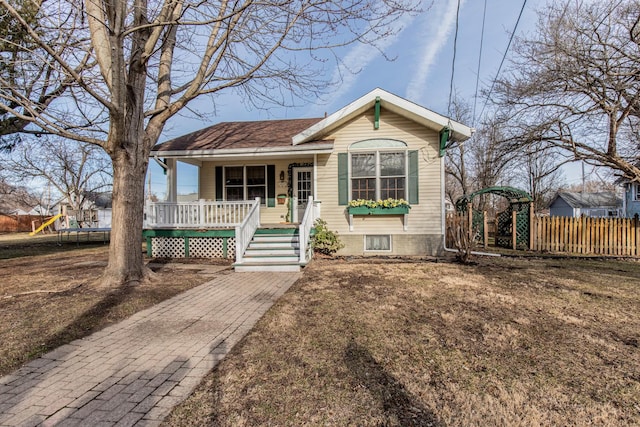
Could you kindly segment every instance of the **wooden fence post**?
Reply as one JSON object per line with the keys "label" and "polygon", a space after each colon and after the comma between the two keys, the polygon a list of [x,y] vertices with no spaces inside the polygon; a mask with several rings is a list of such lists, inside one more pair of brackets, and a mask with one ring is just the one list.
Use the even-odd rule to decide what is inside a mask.
{"label": "wooden fence post", "polygon": [[639,221],[640,223],[638,216],[634,216],[633,223],[633,232],[635,236],[635,254],[636,256],[640,256],[640,230]]}
{"label": "wooden fence post", "polygon": [[483,229],[484,233],[483,234],[484,244],[485,250],[488,246],[488,227],[487,214],[487,210],[483,211]]}
{"label": "wooden fence post", "polygon": [[469,203],[467,207],[468,221],[468,233],[469,243],[470,245],[472,241],[473,243],[473,232],[472,228],[473,224],[472,225],[473,217],[473,208],[472,203]]}
{"label": "wooden fence post", "polygon": [[512,246],[514,250],[517,249],[517,215],[516,211],[512,211]]}
{"label": "wooden fence post", "polygon": [[529,207],[529,250],[533,250],[534,246],[535,226],[534,220],[535,220],[534,206],[534,202],[530,202]]}

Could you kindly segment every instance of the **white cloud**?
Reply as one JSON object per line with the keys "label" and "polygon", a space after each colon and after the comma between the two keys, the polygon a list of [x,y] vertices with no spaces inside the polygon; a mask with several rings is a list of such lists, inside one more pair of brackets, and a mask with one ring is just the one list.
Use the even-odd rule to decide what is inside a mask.
{"label": "white cloud", "polygon": [[[372,61],[380,57],[380,53],[369,45],[363,44],[357,44],[348,51],[346,55],[342,58],[342,62],[337,66],[332,77],[332,81],[341,81],[340,88],[340,92],[347,92],[356,82],[358,77]],[[412,14],[404,14],[393,24],[397,31],[394,35],[381,40],[376,44],[383,53],[398,40],[403,32],[412,22],[417,17]]]}
{"label": "white cloud", "polygon": [[[423,22],[423,26],[424,30],[419,33],[419,41],[423,41],[420,49],[420,60],[417,64],[417,68],[407,87],[406,94],[406,98],[411,99],[420,99],[426,89],[426,84],[432,67],[438,54],[446,44],[455,26],[456,15],[457,11],[457,2],[452,0],[442,1],[428,12],[427,17]],[[460,0],[460,9],[463,5],[465,0]]]}

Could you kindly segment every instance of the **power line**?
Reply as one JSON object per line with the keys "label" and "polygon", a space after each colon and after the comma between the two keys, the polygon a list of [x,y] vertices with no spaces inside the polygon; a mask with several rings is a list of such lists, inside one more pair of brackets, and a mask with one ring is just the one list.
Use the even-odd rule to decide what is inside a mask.
{"label": "power line", "polygon": [[447,115],[450,119],[451,115],[451,107],[453,91],[454,78],[455,70],[455,66],[457,47],[457,41],[459,25],[460,0],[458,0],[457,3],[456,20],[453,51],[452,67],[450,84],[450,88]]}
{"label": "power line", "polygon": [[524,0],[520,12],[513,30],[510,36],[508,44],[506,49],[504,53],[499,67],[495,77],[494,78],[491,86],[487,96],[483,105],[483,107],[478,117],[482,117],[484,111],[488,101],[490,98],[497,79],[500,73],[505,60],[518,27],[520,21],[527,2],[527,0]]}
{"label": "power line", "polygon": [[484,4],[482,26],[481,33],[480,46],[479,50],[477,71],[476,80],[474,99],[473,109],[472,114],[472,127],[475,126],[476,112],[476,108],[478,93],[480,73],[482,56],[483,46],[485,31],[486,13],[487,7],[487,0],[484,0]]}

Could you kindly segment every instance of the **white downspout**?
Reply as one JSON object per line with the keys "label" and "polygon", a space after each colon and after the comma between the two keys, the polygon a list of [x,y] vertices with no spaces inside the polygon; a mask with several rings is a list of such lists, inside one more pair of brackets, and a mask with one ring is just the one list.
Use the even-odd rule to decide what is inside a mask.
{"label": "white downspout", "polygon": [[313,195],[315,201],[318,197],[317,188],[317,155],[318,154],[314,153],[313,158],[313,181],[312,186],[313,184]]}

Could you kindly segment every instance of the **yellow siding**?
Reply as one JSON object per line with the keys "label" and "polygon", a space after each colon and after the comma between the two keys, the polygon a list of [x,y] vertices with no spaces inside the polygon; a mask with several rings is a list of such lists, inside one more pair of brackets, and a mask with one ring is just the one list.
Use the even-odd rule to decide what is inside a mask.
{"label": "yellow siding", "polygon": [[[318,155],[318,193],[316,197],[322,202],[322,217],[328,224],[329,228],[338,231],[341,235],[356,234],[442,234],[441,177],[441,160],[438,156],[438,133],[400,116],[383,109],[381,113],[379,130],[373,130],[373,111],[356,118],[339,128],[327,138],[334,139],[334,152],[330,155]],[[345,211],[345,206],[338,206],[337,159],[338,153],[347,152],[349,144],[370,138],[387,138],[401,140],[407,144],[409,150],[419,150],[419,203],[413,205],[410,211],[407,231],[403,231],[401,217],[369,216],[354,216],[354,230],[349,232],[348,217]]]}
{"label": "yellow siding", "polygon": [[203,162],[199,172],[199,197],[202,199],[215,200],[215,165],[211,162]]}
{"label": "yellow siding", "polygon": [[[200,192],[200,198],[212,200],[215,200],[215,166],[239,166],[262,165],[275,165],[276,187],[276,196],[279,194],[287,194],[287,176],[289,163],[312,163],[312,159],[294,160],[296,159],[276,160],[262,160],[257,159],[254,161],[235,161],[203,162],[200,172],[200,180],[199,184]],[[287,205],[278,205],[277,202],[275,207],[271,207],[261,206],[261,222],[264,224],[285,222],[287,211]],[[284,183],[279,181],[280,171],[284,171],[285,177]]]}
{"label": "yellow siding", "polygon": [[[379,130],[373,130],[373,107],[370,111],[346,123],[324,138],[334,140],[334,151],[330,154],[317,155],[316,173],[317,178],[315,199],[321,201],[321,216],[328,224],[329,228],[338,232],[349,247],[344,249],[344,253],[363,253],[363,234],[393,234],[393,253],[400,254],[436,253],[440,245],[442,229],[441,169],[444,165],[438,155],[439,136],[437,131],[431,130],[401,116],[383,109],[381,113]],[[352,143],[372,138],[381,139],[385,138],[399,140],[407,144],[408,150],[419,150],[419,203],[413,204],[408,217],[408,230],[403,230],[403,216],[354,216],[353,231],[349,231],[349,220],[346,207],[338,205],[338,172],[337,163],[338,153],[346,153]],[[276,194],[287,193],[288,166],[292,163],[312,163],[312,158],[273,160],[261,160],[257,156],[254,161],[217,161],[203,162],[200,172],[200,197],[206,199],[215,199],[215,166],[255,165],[276,164]],[[277,205],[271,208],[263,207],[261,211],[261,220],[263,224],[284,222],[287,214],[287,205]],[[285,174],[285,181],[280,183],[279,176],[282,170]]]}

